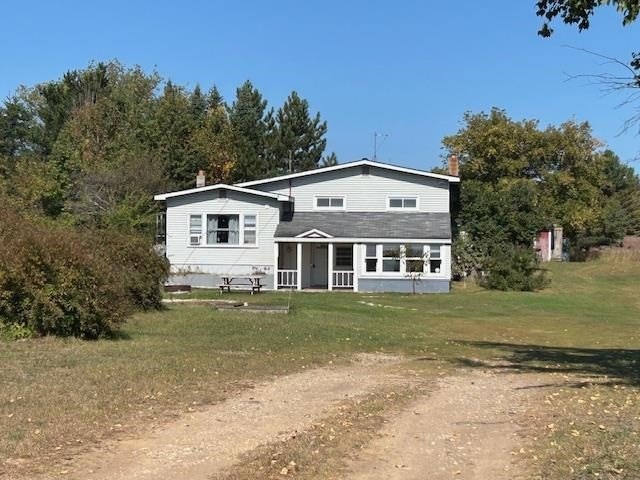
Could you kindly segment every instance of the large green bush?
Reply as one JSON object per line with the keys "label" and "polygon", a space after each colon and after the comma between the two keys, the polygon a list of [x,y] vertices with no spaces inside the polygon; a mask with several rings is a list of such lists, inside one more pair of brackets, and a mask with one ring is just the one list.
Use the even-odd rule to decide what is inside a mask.
{"label": "large green bush", "polygon": [[544,270],[540,268],[538,259],[531,248],[523,247],[514,247],[504,246],[502,250],[496,253],[487,259],[487,267],[484,276],[481,281],[482,286],[489,289],[508,291],[535,291],[546,287],[549,283]]}
{"label": "large green bush", "polygon": [[94,338],[111,335],[136,308],[150,308],[160,305],[160,282],[166,274],[165,262],[141,240],[107,232],[81,231],[22,216],[6,206],[0,206],[0,323],[21,327],[41,335],[55,335]]}
{"label": "large green bush", "polygon": [[105,250],[112,265],[121,272],[120,281],[125,289],[129,302],[137,309],[147,310],[160,308],[162,297],[161,283],[167,276],[169,272],[169,265],[165,258],[151,250],[149,243],[146,239],[130,235],[111,233],[107,236],[100,235],[100,247]]}
{"label": "large green bush", "polygon": [[464,233],[459,235],[453,240],[452,251],[452,275],[454,280],[475,279],[480,275],[486,262],[487,255],[485,246],[472,241],[468,234]]}

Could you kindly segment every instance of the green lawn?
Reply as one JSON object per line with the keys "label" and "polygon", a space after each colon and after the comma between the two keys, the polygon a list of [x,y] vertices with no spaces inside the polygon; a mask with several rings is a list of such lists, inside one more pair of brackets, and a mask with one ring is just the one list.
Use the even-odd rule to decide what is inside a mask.
{"label": "green lawn", "polygon": [[452,294],[416,296],[393,294],[316,293],[265,293],[258,295],[233,294],[221,296],[216,292],[194,292],[191,297],[238,298],[252,303],[291,304],[290,315],[216,311],[208,306],[172,306],[164,311],[136,315],[123,329],[121,339],[89,342],[72,339],[45,338],[0,344],[0,458],[12,458],[10,465],[20,464],[31,465],[38,458],[55,457],[120,431],[129,432],[150,421],[201,404],[215,402],[255,380],[328,363],[344,361],[355,352],[381,351],[435,359],[441,365],[472,365],[487,359],[509,359],[525,370],[543,369],[618,376],[635,388],[640,380],[640,261],[626,254],[583,264],[551,264],[552,287],[541,293],[487,292],[476,287],[457,285]]}

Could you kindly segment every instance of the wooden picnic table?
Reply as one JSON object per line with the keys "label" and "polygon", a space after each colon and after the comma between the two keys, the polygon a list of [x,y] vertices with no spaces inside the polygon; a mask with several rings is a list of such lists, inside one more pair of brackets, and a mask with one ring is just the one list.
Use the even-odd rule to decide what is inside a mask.
{"label": "wooden picnic table", "polygon": [[232,289],[237,290],[243,290],[250,291],[252,295],[256,292],[259,294],[264,285],[261,282],[265,275],[225,275],[221,276],[223,283],[218,285],[221,294],[225,291],[230,293]]}

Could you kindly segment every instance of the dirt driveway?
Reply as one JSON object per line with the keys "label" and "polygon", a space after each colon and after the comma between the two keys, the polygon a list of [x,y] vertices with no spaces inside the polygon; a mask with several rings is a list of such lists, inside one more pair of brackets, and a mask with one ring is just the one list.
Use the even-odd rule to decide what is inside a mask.
{"label": "dirt driveway", "polygon": [[[283,440],[307,429],[314,422],[331,414],[338,404],[346,399],[359,397],[382,388],[409,386],[416,381],[414,376],[402,373],[403,358],[362,355],[350,366],[317,369],[278,378],[217,404],[184,416],[141,437],[111,443],[72,459],[41,479],[126,480],[173,479],[205,480],[230,468],[245,454],[264,444]],[[474,371],[461,371],[437,381],[432,393],[419,396],[401,410],[392,414],[378,436],[363,449],[353,453],[345,460],[346,470],[339,476],[357,479],[420,479],[425,478],[496,479],[519,478],[511,452],[520,448],[516,420],[536,390],[532,387],[541,383],[538,376]]]}

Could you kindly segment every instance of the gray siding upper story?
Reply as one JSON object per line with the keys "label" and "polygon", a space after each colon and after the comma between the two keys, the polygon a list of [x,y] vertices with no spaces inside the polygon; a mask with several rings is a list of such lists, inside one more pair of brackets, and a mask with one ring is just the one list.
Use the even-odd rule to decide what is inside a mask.
{"label": "gray siding upper story", "polygon": [[427,177],[370,166],[367,175],[359,165],[354,167],[252,185],[250,188],[267,192],[289,195],[295,198],[295,212],[314,211],[314,197],[330,195],[345,197],[345,210],[351,212],[381,212],[388,211],[388,196],[412,196],[418,199],[418,212],[449,212],[449,182],[445,179]]}

